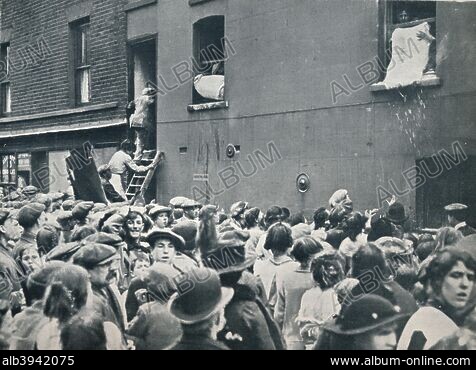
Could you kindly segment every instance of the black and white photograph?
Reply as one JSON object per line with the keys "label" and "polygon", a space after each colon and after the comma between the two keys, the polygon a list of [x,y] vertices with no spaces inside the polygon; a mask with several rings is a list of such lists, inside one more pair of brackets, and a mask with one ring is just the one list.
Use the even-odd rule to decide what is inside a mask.
{"label": "black and white photograph", "polygon": [[[466,354],[448,356],[436,350],[476,350],[476,0],[0,0],[0,347],[3,366],[30,365],[74,365],[72,351],[221,350],[319,351],[331,354],[330,366],[388,365],[386,357],[351,358],[347,351],[395,351],[396,365],[471,365]],[[33,357],[49,351],[63,351],[54,356]],[[32,351],[35,356],[19,356],[16,351]]]}

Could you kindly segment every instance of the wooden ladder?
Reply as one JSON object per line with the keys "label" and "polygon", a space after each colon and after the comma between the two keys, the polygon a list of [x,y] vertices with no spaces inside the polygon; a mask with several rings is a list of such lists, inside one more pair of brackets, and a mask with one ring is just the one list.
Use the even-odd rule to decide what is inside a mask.
{"label": "wooden ladder", "polygon": [[144,151],[142,157],[135,163],[142,166],[147,166],[155,162],[154,167],[145,173],[134,173],[134,174],[127,188],[126,193],[127,200],[130,201],[135,198],[139,198],[143,199],[146,192],[151,182],[154,175],[155,171],[161,160],[163,156],[163,153],[152,150]]}

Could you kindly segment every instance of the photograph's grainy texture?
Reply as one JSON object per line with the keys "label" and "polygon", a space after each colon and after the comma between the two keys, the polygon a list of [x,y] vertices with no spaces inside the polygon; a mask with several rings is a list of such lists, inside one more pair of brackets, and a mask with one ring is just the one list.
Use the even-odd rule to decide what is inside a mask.
{"label": "photograph's grainy texture", "polygon": [[327,0],[0,0],[0,350],[422,350],[476,349],[476,187],[476,1]]}

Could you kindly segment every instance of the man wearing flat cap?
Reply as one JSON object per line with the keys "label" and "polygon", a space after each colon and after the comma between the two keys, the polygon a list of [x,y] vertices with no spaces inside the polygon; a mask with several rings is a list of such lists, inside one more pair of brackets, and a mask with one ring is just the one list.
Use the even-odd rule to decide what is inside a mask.
{"label": "man wearing flat cap", "polygon": [[94,208],[94,202],[90,201],[85,201],[78,203],[72,210],[72,214],[73,218],[76,222],[76,228],[87,225],[89,221],[89,215],[90,211]]}
{"label": "man wearing flat cap", "polygon": [[95,299],[96,308],[101,314],[105,321],[113,322],[124,334],[125,328],[125,322],[123,312],[118,299],[111,286],[117,275],[117,263],[119,260],[119,256],[115,248],[108,245],[91,242],[84,242],[84,245],[73,255],[73,263],[86,269],[89,273],[92,289]]}
{"label": "man wearing flat cap", "polygon": [[200,207],[201,209],[201,204],[198,202],[192,199],[186,199],[182,204],[182,208],[184,213],[183,217],[181,219],[177,220],[177,223],[181,221],[189,220],[196,221],[198,222],[198,218]]}
{"label": "man wearing flat cap", "polygon": [[460,203],[455,203],[448,205],[444,208],[447,214],[448,219],[448,223],[457,230],[458,230],[464,235],[462,236],[467,236],[472,234],[476,234],[476,230],[470,226],[466,224],[466,221],[468,213],[468,206]]}
{"label": "man wearing flat cap", "polygon": [[46,221],[46,216],[44,212],[46,208],[43,204],[37,203],[31,203],[22,207],[18,213],[18,223],[23,227],[23,231],[21,236],[14,249],[21,248],[28,246],[32,246],[36,247],[36,236],[38,232],[41,227]]}

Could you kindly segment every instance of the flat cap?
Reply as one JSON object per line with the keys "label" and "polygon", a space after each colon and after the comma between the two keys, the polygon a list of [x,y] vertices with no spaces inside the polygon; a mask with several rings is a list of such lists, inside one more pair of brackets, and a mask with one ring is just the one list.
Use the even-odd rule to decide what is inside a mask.
{"label": "flat cap", "polygon": [[68,262],[73,255],[81,248],[81,244],[78,242],[73,242],[69,243],[61,244],[54,248],[46,254],[45,259],[47,261],[59,261]]}
{"label": "flat cap", "polygon": [[38,219],[45,210],[47,208],[42,204],[33,202],[26,205],[21,208],[18,214],[18,221],[20,225],[24,226],[29,227],[35,224]]}
{"label": "flat cap", "polygon": [[29,185],[31,186],[27,186],[23,189],[22,193],[26,195],[34,195],[38,193],[39,191],[39,189],[37,187],[33,186]]}
{"label": "flat cap", "polygon": [[81,219],[85,218],[94,207],[94,202],[89,201],[85,201],[77,204],[72,210],[73,218],[76,219]]}
{"label": "flat cap", "polygon": [[182,204],[182,208],[192,208],[201,206],[202,205],[198,202],[192,199],[186,199]]}
{"label": "flat cap", "polygon": [[153,218],[160,213],[166,213],[170,215],[170,214],[172,211],[173,210],[169,207],[159,205],[155,205],[149,212],[149,216]]}
{"label": "flat cap", "polygon": [[62,204],[62,209],[66,211],[71,211],[74,207],[76,205],[76,201],[75,201],[71,199],[66,199]]}
{"label": "flat cap", "polygon": [[73,259],[73,263],[81,266],[87,269],[93,268],[97,266],[103,265],[117,258],[116,249],[108,245],[96,243],[82,242],[79,250],[74,254]]}
{"label": "flat cap", "polygon": [[181,196],[180,196],[172,198],[169,202],[169,204],[176,208],[182,208],[183,203],[187,200],[188,200],[188,198]]}
{"label": "flat cap", "polygon": [[56,220],[60,223],[72,220],[73,216],[71,211],[66,211],[62,210],[58,212]]}
{"label": "flat cap", "polygon": [[117,248],[120,244],[124,243],[122,239],[117,235],[110,234],[103,232],[97,232],[99,233],[92,234],[85,238],[83,244],[90,243],[102,244],[111,246]]}

